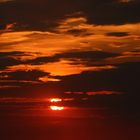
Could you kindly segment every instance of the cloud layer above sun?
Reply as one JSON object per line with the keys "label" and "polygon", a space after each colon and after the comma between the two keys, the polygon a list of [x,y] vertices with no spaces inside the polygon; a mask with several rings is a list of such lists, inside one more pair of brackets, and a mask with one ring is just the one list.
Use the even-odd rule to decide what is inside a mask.
{"label": "cloud layer above sun", "polygon": [[140,58],[140,33],[138,29],[140,28],[139,9],[140,2],[137,0],[126,1],[114,0],[108,0],[104,1],[96,0],[75,0],[68,1],[64,0],[60,1],[55,0],[47,1],[19,0],[9,1],[4,0],[0,2],[0,12],[1,13],[0,21],[0,84],[1,82],[0,91],[2,96],[4,95],[8,96],[10,95],[19,96],[19,91],[30,95],[41,93],[40,96],[50,92],[55,94],[64,93],[77,93],[86,93],[95,95],[104,93],[111,94],[130,92],[137,90],[140,65],[139,66]]}

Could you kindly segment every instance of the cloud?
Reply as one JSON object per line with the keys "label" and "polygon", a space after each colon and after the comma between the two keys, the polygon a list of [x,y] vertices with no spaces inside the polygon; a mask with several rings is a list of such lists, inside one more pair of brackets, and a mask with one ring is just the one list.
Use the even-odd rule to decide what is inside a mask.
{"label": "cloud", "polygon": [[[107,102],[109,106],[114,104],[112,104],[113,101],[116,105],[116,103],[120,103],[122,100],[121,104],[130,102],[134,102],[135,100],[139,98],[139,90],[140,92],[139,83],[139,72],[140,66],[139,62],[133,62],[129,63],[118,64],[116,69],[112,69],[97,71],[88,71],[77,74],[72,75],[54,76],[51,78],[58,79],[61,81],[53,82],[47,82],[47,81],[36,83],[37,84],[31,83],[22,83],[23,80],[21,80],[21,84],[19,80],[12,82],[8,81],[2,84],[1,86],[21,86],[18,88],[1,88],[0,91],[0,96],[6,97],[38,97],[59,96],[69,98],[77,98],[81,97],[83,98],[87,98],[87,95],[84,94],[84,96],[80,94],[74,95],[73,96],[65,95],[65,92],[69,91],[73,93],[85,93],[94,92],[92,93],[97,95],[93,99],[92,97],[88,98],[88,104],[90,104],[90,100],[93,104],[93,102],[97,105],[101,105]],[[38,78],[33,76],[32,80]],[[21,77],[17,79],[23,79],[24,78]],[[16,76],[12,77],[16,79]],[[103,95],[103,94],[107,94],[108,95]],[[28,75],[26,72],[25,74]],[[40,77],[40,75],[37,76]],[[33,73],[36,75],[34,72]],[[24,77],[24,73],[23,76]]]}
{"label": "cloud", "polygon": [[39,80],[46,83],[49,82],[55,82],[62,81],[60,79],[52,78],[48,76],[43,76],[45,77],[40,77]]}
{"label": "cloud", "polygon": [[23,71],[16,71],[8,73],[6,74],[9,74],[9,78],[6,79],[18,80],[21,81],[19,80],[33,81],[39,81],[38,78],[40,77],[49,75],[49,73],[44,72],[36,70],[32,70],[26,71],[27,70]]}
{"label": "cloud", "polygon": [[21,61],[19,60],[13,59],[15,58],[6,57],[2,57],[0,58],[1,66],[0,64],[0,69],[4,69],[8,66],[12,66],[16,65],[21,64]]}
{"label": "cloud", "polygon": [[70,34],[74,35],[75,36],[82,36],[93,35],[93,33],[89,34],[91,33],[87,33],[89,32],[85,29],[71,29],[73,30],[68,30],[67,33]]}
{"label": "cloud", "polygon": [[[138,6],[139,8],[140,3],[139,1],[127,2],[120,2],[122,3],[115,1],[117,2],[111,1],[113,2],[109,1],[111,2],[106,2],[98,7],[94,9],[93,7],[89,8],[87,8],[87,12],[86,15],[88,18],[89,23],[101,25],[113,24],[120,25],[118,24],[134,23],[138,23],[140,21],[138,11],[139,11]],[[102,8],[102,12],[101,10]]]}
{"label": "cloud", "polygon": [[43,103],[41,104],[45,103],[45,105],[48,100],[48,97],[47,99],[45,98],[46,99],[42,98],[30,98],[16,97],[15,98],[11,97],[1,97],[0,100],[1,105],[2,103],[5,104],[3,103],[10,104],[8,103],[12,104],[10,103],[14,104],[18,104],[19,102],[20,105],[24,104],[24,106],[27,102],[27,105],[31,104],[35,103],[33,104],[38,104],[39,102],[39,104]]}
{"label": "cloud", "polygon": [[[101,50],[99,51],[112,52],[120,52],[129,51],[133,49],[138,48],[140,40],[139,39],[140,33],[136,30],[139,28],[140,24],[130,24],[122,25],[114,26],[116,25],[104,26],[100,26],[90,25],[86,23],[82,23],[79,25],[70,29],[69,27],[65,27],[62,22],[58,28],[57,27],[56,33],[52,32],[27,31],[25,32],[6,32],[1,35],[0,45],[1,47],[1,51],[19,51],[29,53],[34,53],[33,55],[34,57],[36,52],[36,56],[39,57],[39,52],[41,56],[48,56],[68,51],[77,50],[94,51]],[[123,37],[115,36],[111,36],[105,35],[110,32],[126,32],[130,35]],[[68,34],[69,30],[79,31],[78,35],[75,36],[73,33],[69,33]],[[83,30],[87,30],[83,37]],[[123,44],[121,45],[118,44]]]}
{"label": "cloud", "polygon": [[69,76],[57,77],[55,78],[60,78],[63,82],[62,86],[65,87],[67,91],[89,91],[93,91],[95,92],[96,90],[105,91],[119,91],[134,94],[136,95],[140,89],[139,88],[138,82],[139,78],[139,66],[140,68],[139,62],[135,62],[131,63],[125,63],[117,65],[118,68],[117,69],[113,69],[101,71],[90,71],[84,72],[80,74],[71,75]]}
{"label": "cloud", "polygon": [[[118,54],[105,52],[99,51],[81,51],[73,52],[75,51],[71,52],[67,52],[58,54],[56,54],[53,56],[44,57],[40,57],[30,60],[22,60],[18,59],[18,57],[26,55],[26,53],[18,52],[2,52],[1,55],[5,60],[6,61],[3,61],[5,65],[2,65],[1,70],[1,77],[2,79],[11,80],[14,82],[16,82],[12,80],[27,81],[38,81],[47,82],[51,81],[53,82],[62,81],[58,78],[53,77],[56,76],[63,76],[68,75],[79,74],[83,72],[84,71],[96,71],[107,70],[117,68],[112,65],[95,65],[90,63],[93,61],[101,61],[105,59],[106,58],[114,57],[118,56]],[[10,60],[15,60],[13,61],[9,61]],[[9,63],[7,63],[8,60]],[[6,77],[4,76],[7,75]]]}
{"label": "cloud", "polygon": [[82,63],[82,59],[84,61],[96,61],[101,60],[107,58],[119,56],[119,54],[112,53],[100,51],[84,51],[72,50],[70,53],[69,51],[67,52],[59,53],[52,56],[44,57],[39,57],[35,59],[29,60],[28,60],[25,62],[33,65],[37,65],[45,63],[55,62],[59,62],[62,59],[66,60],[70,60],[74,62],[78,61],[77,62],[80,60]]}
{"label": "cloud", "polygon": [[9,66],[19,65],[20,64],[24,63],[24,60],[23,62],[22,58],[26,58],[27,56],[27,58],[31,57],[31,54],[30,53],[26,53],[18,51],[12,51],[8,52],[0,52],[0,61],[1,65],[0,66],[0,70],[4,69]]}
{"label": "cloud", "polygon": [[[36,87],[34,87],[34,90],[38,88],[41,90],[42,94],[46,94],[44,92],[45,90],[47,95],[48,93],[49,95],[49,90],[53,90],[54,88],[54,94],[58,92],[62,94],[64,92],[69,91],[74,92],[78,91],[83,93],[84,92],[94,91],[92,92],[98,94],[98,91],[112,91],[126,93],[131,95],[132,96],[139,96],[138,91],[140,90],[139,87],[139,66],[140,68],[139,62],[131,62],[127,63],[117,64],[115,69],[111,68],[103,67],[97,67],[95,70],[95,67],[91,67],[92,69],[85,68],[80,71],[79,70],[79,69],[77,65],[78,73],[73,66],[72,69],[70,69],[66,70],[66,73],[60,73],[60,72],[64,71],[65,67],[64,65],[63,70],[59,69],[56,74],[54,69],[50,70],[50,75],[46,75],[49,70],[48,68],[46,72],[30,71],[28,72],[20,71],[9,73],[10,79],[12,80],[12,78],[16,80],[17,79],[18,81],[10,81],[5,81],[5,84],[8,85],[17,86],[22,86],[19,88],[23,88],[26,84],[27,87],[27,84],[29,85],[30,89],[29,92],[31,89],[33,90],[30,86],[31,84],[25,83],[25,84],[17,84],[17,82],[28,81],[34,81],[34,82],[38,81],[38,85],[36,82]],[[22,92],[26,93],[26,88]],[[54,83],[49,83],[48,81],[52,81]],[[74,72],[73,72],[69,70],[74,70]],[[45,80],[47,79],[46,78],[52,78],[50,79]],[[4,79],[2,82],[4,83]],[[38,90],[35,91],[38,92]],[[60,64],[59,67],[60,69]]]}
{"label": "cloud", "polygon": [[[26,88],[26,86],[35,85],[39,85],[43,82],[46,82],[46,81],[43,80],[43,77],[45,77],[49,76],[49,73],[40,71],[38,70],[34,70],[26,71],[28,70],[23,71],[19,70],[21,71],[16,70],[18,71],[9,72],[1,73],[0,76],[0,83],[2,84],[1,88],[14,88],[19,87],[17,88],[21,87],[20,88],[25,86]],[[53,77],[51,80],[51,78],[47,81],[48,83],[48,81],[52,81]]]}
{"label": "cloud", "polygon": [[42,71],[48,73],[50,73],[51,76],[62,76],[66,75],[79,74],[84,71],[97,71],[109,69],[113,69],[117,68],[111,65],[97,66],[92,65],[94,66],[86,66],[83,64],[72,64],[72,62],[67,60],[60,60],[62,61],[52,63],[48,63],[40,65],[36,65],[24,64],[12,66],[6,67],[8,68],[2,71],[3,73],[6,72],[23,71],[28,71],[37,70]]}
{"label": "cloud", "polygon": [[2,85],[1,87],[0,85],[0,89],[8,89],[11,88],[9,89],[14,88],[21,88],[18,86],[6,85]]}
{"label": "cloud", "polygon": [[[0,41],[0,54],[1,72],[0,77],[3,81],[3,86],[20,86],[16,92],[28,93],[46,92],[48,93],[53,90],[53,93],[79,89],[79,91],[115,91],[120,90],[124,92],[132,87],[135,91],[135,85],[130,86],[132,78],[130,75],[134,72],[134,77],[138,78],[136,69],[139,68],[138,62],[140,61],[139,49],[140,39],[140,34],[137,30],[140,28],[139,9],[139,1],[130,1],[108,0],[104,1],[94,0],[93,1],[89,0],[73,0],[69,1],[63,0],[59,1],[53,0],[44,1],[44,0],[39,1],[27,0],[13,1],[0,4],[0,13],[2,18],[0,22],[1,26]],[[31,82],[37,82],[36,86],[32,89]],[[4,88],[0,92],[6,93],[2,91],[10,92]],[[16,94],[14,90],[12,88],[11,94]]]}
{"label": "cloud", "polygon": [[129,52],[124,52],[121,54],[120,55],[120,56],[105,59],[102,63],[107,64],[122,64],[128,62],[140,62],[140,52],[138,51],[127,51]]}
{"label": "cloud", "polygon": [[129,33],[125,32],[112,32],[108,33],[105,35],[109,36],[122,37],[129,36]]}
{"label": "cloud", "polygon": [[97,91],[95,92],[87,92],[86,94],[90,96],[99,95],[115,95],[122,94],[120,92],[110,91]]}
{"label": "cloud", "polygon": [[[1,7],[0,13],[2,13],[2,21],[5,25],[12,22],[12,23],[16,22],[18,24],[15,29],[16,30],[20,31],[24,30],[30,30],[43,31],[54,30],[59,24],[59,22],[67,17],[74,16],[74,13],[78,13],[85,16],[87,18],[87,22],[91,24],[102,25],[114,25],[130,23],[136,23],[140,22],[139,7],[140,3],[138,0],[132,1],[122,1],[112,0],[102,1],[92,0],[94,1],[88,0],[84,0],[80,1],[80,0],[75,1],[73,0],[69,1],[63,0],[59,1],[55,0],[48,0],[46,1],[42,0],[38,1],[30,0],[21,0],[19,1],[17,0],[12,2],[6,3],[1,3],[0,7]],[[75,14],[76,18],[77,14]]]}
{"label": "cloud", "polygon": [[[122,94],[120,92],[112,91],[90,91],[84,92],[80,91],[80,92],[75,91],[71,92],[72,91],[66,91],[65,94],[70,95],[84,95],[85,97],[98,95],[117,95]],[[87,95],[88,95],[89,96],[87,96]]]}
{"label": "cloud", "polygon": [[17,56],[21,55],[19,56],[24,55],[25,55],[24,52],[13,51],[11,52],[0,52],[0,57],[6,57]]}

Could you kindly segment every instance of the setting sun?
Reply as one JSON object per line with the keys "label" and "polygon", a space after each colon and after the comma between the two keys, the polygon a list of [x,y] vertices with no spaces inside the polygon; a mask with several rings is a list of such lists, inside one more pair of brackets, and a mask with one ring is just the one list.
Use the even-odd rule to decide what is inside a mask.
{"label": "setting sun", "polygon": [[61,102],[63,100],[59,98],[52,98],[51,97],[50,102]]}
{"label": "setting sun", "polygon": [[64,107],[62,106],[50,106],[50,109],[55,111],[59,110],[57,111],[64,110]]}

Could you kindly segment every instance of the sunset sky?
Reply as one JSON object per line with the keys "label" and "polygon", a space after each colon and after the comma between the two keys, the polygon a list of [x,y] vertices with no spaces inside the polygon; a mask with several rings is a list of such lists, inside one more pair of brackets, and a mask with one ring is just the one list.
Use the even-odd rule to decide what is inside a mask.
{"label": "sunset sky", "polygon": [[129,106],[133,106],[140,95],[139,94],[140,88],[139,84],[140,76],[140,0],[0,0],[0,101],[11,99],[14,100],[25,98],[41,98],[54,96],[70,98],[75,98],[79,97],[85,100],[91,99],[96,100],[92,96],[99,95],[98,99],[101,104],[106,101],[111,103],[111,101],[126,103]]}
{"label": "sunset sky", "polygon": [[140,46],[140,0],[0,0],[0,140],[140,140]]}

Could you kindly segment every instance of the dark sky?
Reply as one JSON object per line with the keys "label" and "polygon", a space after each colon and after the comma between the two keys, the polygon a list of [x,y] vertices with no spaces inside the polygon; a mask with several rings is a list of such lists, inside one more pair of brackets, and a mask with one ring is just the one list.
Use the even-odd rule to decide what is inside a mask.
{"label": "dark sky", "polygon": [[114,101],[128,104],[129,106],[133,105],[140,96],[139,94],[140,90],[139,82],[140,78],[140,29],[140,0],[0,0],[0,97],[2,98],[33,97],[44,97],[56,95],[66,97],[87,97],[92,99],[95,96],[100,99],[104,102]]}

